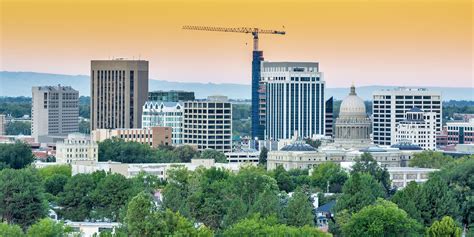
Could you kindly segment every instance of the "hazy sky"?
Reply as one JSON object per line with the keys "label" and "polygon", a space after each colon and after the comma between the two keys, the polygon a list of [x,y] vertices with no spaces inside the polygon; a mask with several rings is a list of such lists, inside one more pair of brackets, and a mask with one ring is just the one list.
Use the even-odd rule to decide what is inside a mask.
{"label": "hazy sky", "polygon": [[246,26],[287,31],[287,35],[261,35],[260,46],[267,61],[319,61],[328,87],[348,86],[353,82],[359,85],[452,86],[474,87],[473,70],[473,2],[469,0],[418,1],[414,0],[357,0],[297,1],[241,0],[197,1],[175,0],[171,1],[93,0],[1,0],[0,41],[0,70],[15,71],[30,71],[73,74],[90,74],[90,59],[105,59],[115,57],[138,58],[150,60],[150,78],[172,81],[251,83],[251,36],[246,34],[190,31],[181,30],[182,25],[197,25],[235,27]]}

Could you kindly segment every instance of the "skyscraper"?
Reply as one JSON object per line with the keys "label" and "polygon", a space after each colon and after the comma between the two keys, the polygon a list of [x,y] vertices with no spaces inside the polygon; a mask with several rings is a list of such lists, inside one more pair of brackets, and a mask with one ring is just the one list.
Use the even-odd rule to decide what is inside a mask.
{"label": "skyscraper", "polygon": [[79,130],[79,107],[78,103],[79,97],[79,92],[68,86],[59,86],[47,86],[33,87],[32,90],[32,126],[31,124],[32,135],[36,142],[56,142],[57,139],[63,140],[68,134],[80,131]]}
{"label": "skyscraper", "polygon": [[265,113],[266,121],[265,138],[270,140],[289,139],[296,133],[300,138],[308,138],[314,135],[324,135],[325,131],[325,111],[324,88],[325,83],[321,72],[319,72],[319,67],[318,63],[308,62],[266,62],[262,62],[261,77],[266,85],[266,109]]}
{"label": "skyscraper", "polygon": [[325,135],[328,136],[333,136],[334,126],[334,122],[333,101],[333,97],[330,97],[325,103],[325,113],[326,111],[325,118]]}
{"label": "skyscraper", "polygon": [[260,98],[262,95],[260,91],[262,86],[261,81],[261,62],[264,60],[263,55],[263,51],[259,51],[256,47],[253,52],[252,69],[252,79],[251,110],[251,134],[253,138],[263,139],[265,126],[264,125],[264,120],[262,121],[260,116],[261,110]]}
{"label": "skyscraper", "polygon": [[131,60],[117,59],[115,60],[95,60],[91,61],[91,130],[106,128],[110,129],[119,128],[140,128],[141,124],[142,108],[147,99],[148,93],[148,61],[140,60]]}
{"label": "skyscraper", "polygon": [[436,132],[439,133],[442,127],[442,100],[440,92],[432,91],[422,88],[398,88],[391,90],[383,90],[374,92],[373,97],[373,139],[375,144],[382,145],[392,145],[396,143],[396,128],[400,121],[404,120],[407,112],[415,107],[427,112],[434,112],[436,115]]}

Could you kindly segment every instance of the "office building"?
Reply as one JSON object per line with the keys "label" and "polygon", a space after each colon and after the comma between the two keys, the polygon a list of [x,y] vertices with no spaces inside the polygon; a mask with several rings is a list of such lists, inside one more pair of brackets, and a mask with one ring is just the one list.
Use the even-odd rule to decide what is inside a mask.
{"label": "office building", "polygon": [[440,134],[442,123],[442,100],[441,93],[420,88],[419,89],[397,88],[398,89],[376,91],[373,95],[373,140],[375,144],[382,145],[390,145],[395,143],[396,139],[396,128],[400,121],[404,120],[406,112],[410,110],[414,107],[421,109],[425,112],[434,112],[436,115],[436,132]]}
{"label": "office building", "polygon": [[341,104],[339,115],[335,123],[335,129],[334,140],[336,145],[346,148],[364,148],[369,147],[371,142],[370,138],[371,126],[371,122],[367,115],[364,101],[356,94],[355,86],[352,84],[349,95],[344,98]]}
{"label": "office building", "polygon": [[164,127],[172,127],[172,144],[177,145],[183,144],[183,121],[184,119],[183,114],[184,110],[182,102],[169,102],[151,101],[147,101],[143,107],[142,124],[143,128],[159,126]]}
{"label": "office building", "polygon": [[264,89],[265,85],[261,80],[261,64],[264,59],[263,55],[263,51],[258,50],[258,48],[254,48],[252,55],[252,72],[251,95],[251,135],[252,139],[258,138],[261,141],[264,137],[264,133],[265,125],[264,114],[261,119],[261,112],[265,111],[263,105],[260,101],[262,97],[265,97],[265,93]]}
{"label": "office building", "polygon": [[262,62],[261,77],[266,86],[266,108],[265,139],[270,140],[290,139],[296,133],[297,137],[306,138],[314,137],[312,135],[324,135],[325,131],[325,116],[324,81],[320,72],[318,63],[290,62],[266,62]]}
{"label": "office building", "polygon": [[136,142],[149,145],[155,148],[161,145],[167,146],[172,144],[172,128],[168,127],[147,127],[149,128],[127,129],[97,129],[91,132],[91,136],[93,141],[97,142],[101,142],[107,139],[117,138],[122,139],[127,142]]}
{"label": "office building", "polygon": [[330,97],[325,103],[325,135],[331,137],[333,137],[334,129],[334,120],[333,101],[333,97]]}
{"label": "office building", "polygon": [[148,96],[148,61],[140,60],[131,60],[118,59],[114,60],[91,60],[91,131],[97,129],[134,128],[140,128],[141,124],[142,108]]}
{"label": "office building", "polygon": [[5,135],[6,133],[5,128],[6,130],[6,116],[4,114],[0,114],[0,135]]}
{"label": "office building", "polygon": [[446,123],[447,131],[447,145],[458,144],[474,144],[474,118],[470,118],[468,122],[461,122],[455,121]]}
{"label": "office building", "polygon": [[79,107],[78,103],[79,97],[79,92],[71,87],[58,85],[59,86],[41,86],[32,88],[32,120],[31,127],[32,135],[36,142],[42,143],[55,142],[58,140],[63,140],[68,134],[78,132],[79,130]]}
{"label": "office building", "polygon": [[184,144],[195,146],[198,150],[202,151],[206,149],[213,149],[224,152],[228,152],[232,151],[232,104],[223,96],[214,96],[202,101],[190,101],[184,102],[184,115],[183,138]]}
{"label": "office building", "polygon": [[62,164],[69,164],[73,161],[82,160],[87,160],[98,161],[98,144],[90,139],[90,136],[78,133],[68,134],[68,137],[61,142],[56,142],[56,162]]}
{"label": "office building", "polygon": [[190,101],[195,100],[195,96],[194,92],[177,90],[165,91],[157,90],[159,91],[153,91],[148,93],[148,101],[154,101],[169,102]]}
{"label": "office building", "polygon": [[259,162],[260,152],[254,149],[243,149],[235,151],[225,153],[228,163],[251,163],[258,164]]}
{"label": "office building", "polygon": [[433,112],[424,113],[421,109],[415,107],[406,113],[406,118],[398,123],[396,130],[396,141],[397,143],[405,141],[409,141],[414,144],[418,145],[425,150],[436,150],[436,114]]}

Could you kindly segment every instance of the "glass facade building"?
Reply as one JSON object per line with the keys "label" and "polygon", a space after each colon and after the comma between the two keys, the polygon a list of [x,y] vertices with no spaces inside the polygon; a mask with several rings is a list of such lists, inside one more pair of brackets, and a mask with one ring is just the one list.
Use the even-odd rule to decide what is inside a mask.
{"label": "glass facade building", "polygon": [[194,92],[184,91],[170,90],[172,91],[153,91],[148,93],[148,101],[154,101],[171,102],[186,101],[190,101],[195,100],[195,97]]}
{"label": "glass facade building", "polygon": [[182,102],[169,102],[151,101],[147,101],[143,107],[142,122],[142,128],[155,127],[157,126],[162,127],[172,127],[172,144],[177,145],[183,144],[183,119],[184,121],[183,113],[184,111]]}

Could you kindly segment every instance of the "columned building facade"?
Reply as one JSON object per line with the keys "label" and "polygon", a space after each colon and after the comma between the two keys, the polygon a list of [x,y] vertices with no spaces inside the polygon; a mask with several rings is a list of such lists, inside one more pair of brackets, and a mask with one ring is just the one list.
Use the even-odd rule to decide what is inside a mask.
{"label": "columned building facade", "polygon": [[265,139],[270,140],[290,139],[294,135],[303,138],[309,138],[315,135],[324,135],[325,131],[325,109],[324,88],[325,84],[322,73],[319,70],[319,64],[311,62],[262,62],[262,68],[261,72],[262,80],[266,86],[266,107],[265,116],[266,120]]}

